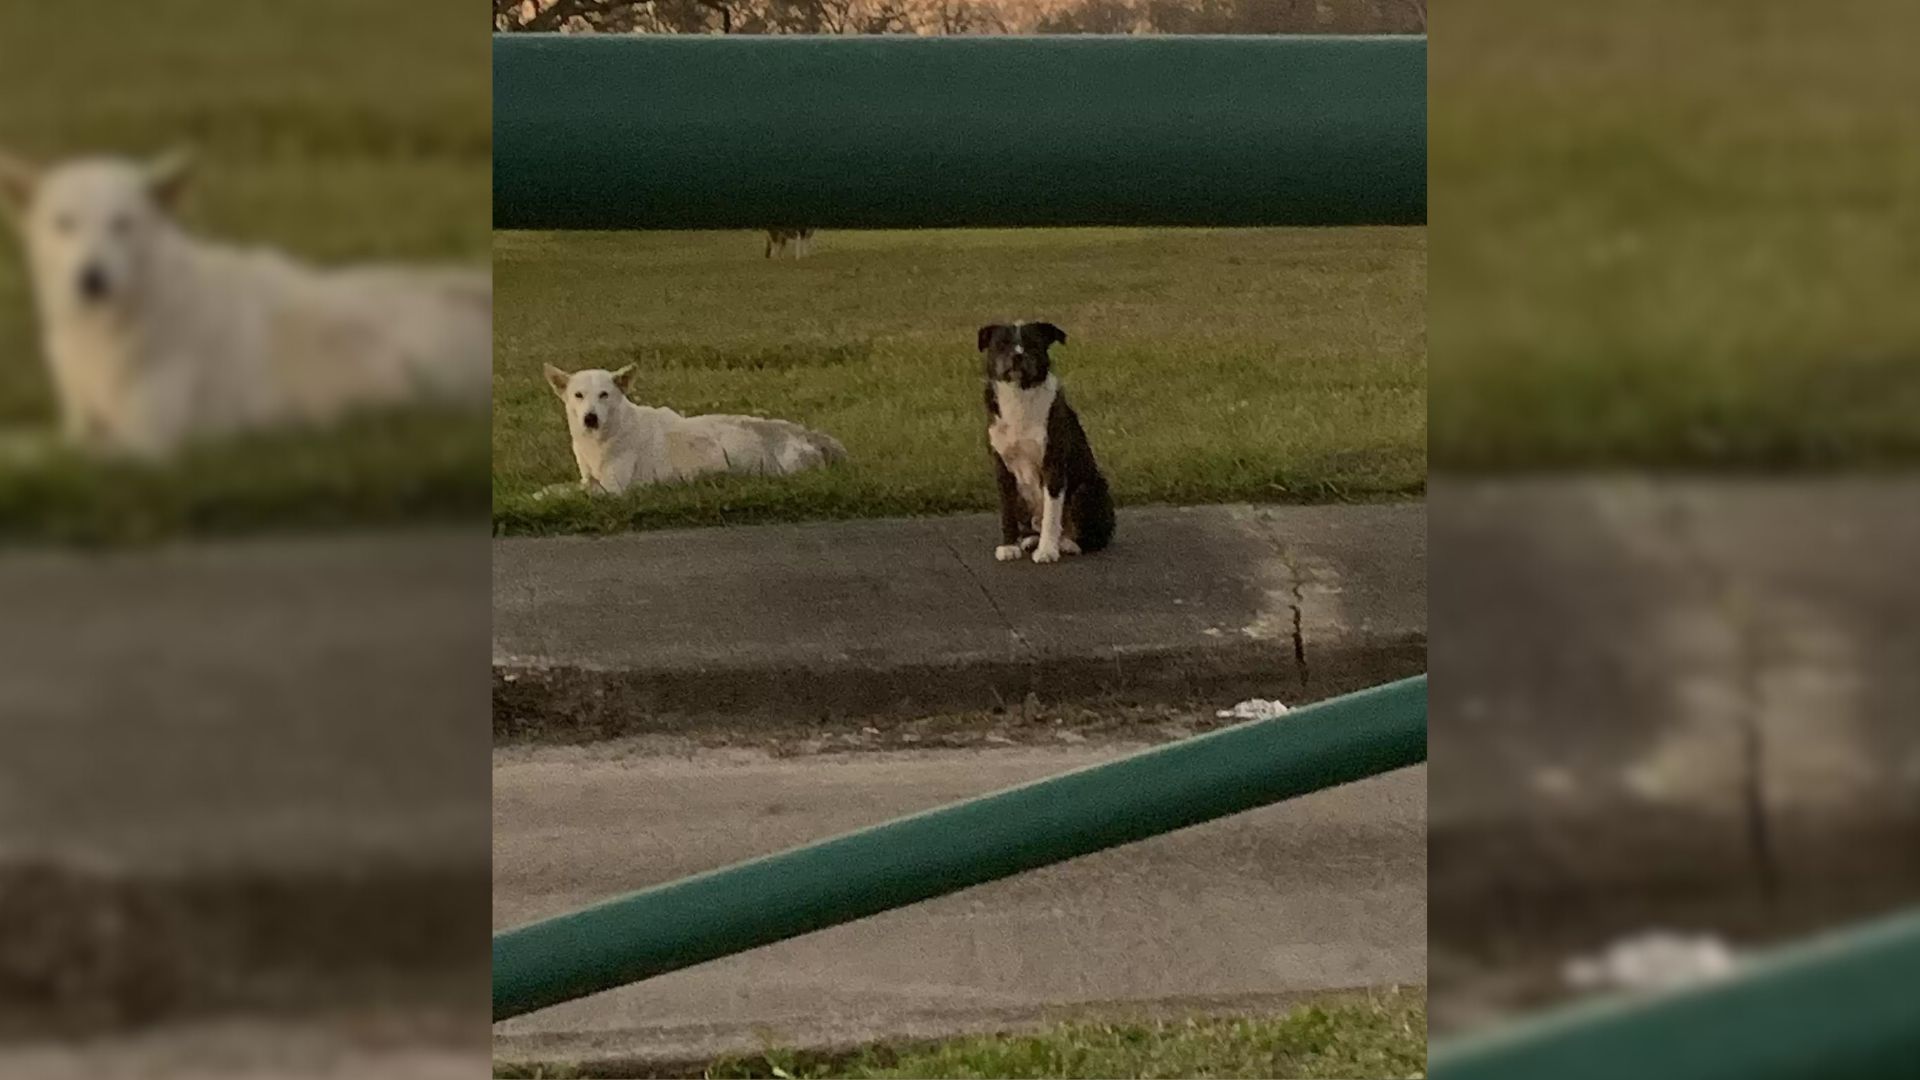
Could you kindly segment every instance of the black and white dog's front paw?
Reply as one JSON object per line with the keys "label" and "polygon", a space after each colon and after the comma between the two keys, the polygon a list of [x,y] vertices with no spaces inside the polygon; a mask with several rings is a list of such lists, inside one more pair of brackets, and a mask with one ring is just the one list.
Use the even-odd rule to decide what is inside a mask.
{"label": "black and white dog's front paw", "polygon": [[1049,546],[1044,544],[1037,547],[1032,556],[1032,561],[1038,564],[1046,564],[1059,562],[1062,552],[1058,545]]}
{"label": "black and white dog's front paw", "polygon": [[1022,537],[1017,544],[1003,544],[995,547],[995,557],[997,561],[1005,562],[1018,560],[1035,550],[1039,543],[1039,536],[1030,534]]}

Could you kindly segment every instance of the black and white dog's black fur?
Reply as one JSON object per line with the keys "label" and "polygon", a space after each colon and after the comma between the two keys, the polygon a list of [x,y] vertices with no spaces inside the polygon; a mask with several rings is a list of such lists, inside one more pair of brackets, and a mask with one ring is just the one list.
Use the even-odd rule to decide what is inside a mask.
{"label": "black and white dog's black fur", "polygon": [[1065,555],[1096,551],[1108,545],[1116,525],[1110,493],[1079,420],[1050,370],[1049,346],[1067,341],[1065,332],[1048,322],[987,325],[978,330],[978,349],[983,354],[989,444],[992,449],[1001,502],[1002,542],[995,550],[996,560],[1012,561],[1031,551],[1035,563],[1053,563]]}

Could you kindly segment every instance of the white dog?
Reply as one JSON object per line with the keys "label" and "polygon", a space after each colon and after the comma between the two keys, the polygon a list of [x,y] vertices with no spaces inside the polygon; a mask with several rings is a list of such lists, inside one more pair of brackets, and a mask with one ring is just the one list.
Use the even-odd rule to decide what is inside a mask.
{"label": "white dog", "polygon": [[270,427],[326,424],[355,409],[429,400],[485,403],[491,385],[491,283],[489,272],[390,268],[312,269],[271,251],[218,247],[187,235],[170,215],[186,179],[185,160],[177,155],[149,166],[110,158],[76,160],[42,170],[0,154],[0,198],[20,224],[65,439],[83,449],[153,458],[166,456],[191,442]]}
{"label": "white dog", "polygon": [[714,473],[786,475],[844,460],[846,449],[834,438],[788,421],[733,415],[682,416],[671,409],[636,405],[627,398],[635,368],[632,364],[613,372],[597,369],[569,373],[547,364],[544,376],[565,405],[581,487],[590,493],[618,494],[632,486],[674,482]]}

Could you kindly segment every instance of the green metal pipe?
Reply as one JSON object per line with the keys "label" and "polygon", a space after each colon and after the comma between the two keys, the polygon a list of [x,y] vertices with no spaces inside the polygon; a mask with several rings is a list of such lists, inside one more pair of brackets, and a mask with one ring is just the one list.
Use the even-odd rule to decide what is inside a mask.
{"label": "green metal pipe", "polygon": [[759,37],[658,35],[499,35],[494,41],[494,222],[501,229],[853,227],[1204,226],[1421,224],[1426,202],[1426,42],[1424,37]]}
{"label": "green metal pipe", "polygon": [[1557,1012],[1482,1036],[1437,1046],[1430,1059],[1430,1075],[1439,1080],[1752,1080],[1842,1080],[1920,1075],[1920,910],[1838,933],[1758,961],[1738,976],[1683,992],[1647,999],[1618,998]]}
{"label": "green metal pipe", "polygon": [[499,1020],[1075,857],[1425,761],[1426,755],[1426,679],[1420,676],[1316,704],[1271,720],[1254,722],[655,887],[496,935],[493,945],[493,1016]]}

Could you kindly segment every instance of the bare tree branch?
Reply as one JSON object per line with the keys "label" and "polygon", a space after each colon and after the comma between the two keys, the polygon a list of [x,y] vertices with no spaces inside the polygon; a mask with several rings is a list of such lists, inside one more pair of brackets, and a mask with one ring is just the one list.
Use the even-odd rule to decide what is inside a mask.
{"label": "bare tree branch", "polygon": [[695,0],[702,6],[718,12],[721,17],[721,34],[729,34],[733,32],[733,10],[730,4],[722,0]]}
{"label": "bare tree branch", "polygon": [[1427,0],[1062,0],[1041,5],[1024,0],[492,0],[495,30],[756,34],[953,34],[1026,32],[1120,34],[1145,32],[1178,34],[1363,33],[1425,33]]}
{"label": "bare tree branch", "polygon": [[618,19],[630,27],[637,10],[650,4],[653,0],[494,0],[494,20],[496,30],[511,32],[549,32],[568,29],[578,20],[585,25],[594,26],[607,20]]}

